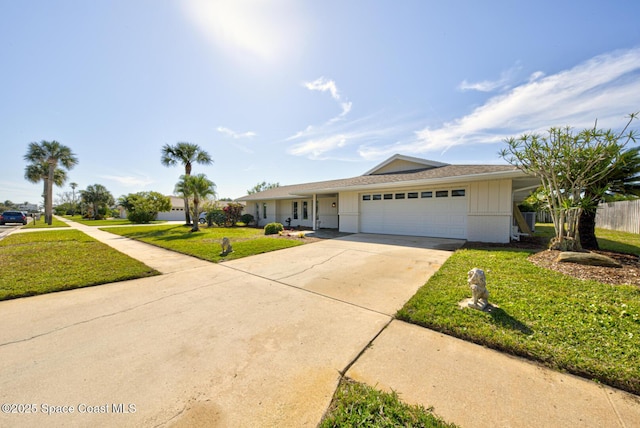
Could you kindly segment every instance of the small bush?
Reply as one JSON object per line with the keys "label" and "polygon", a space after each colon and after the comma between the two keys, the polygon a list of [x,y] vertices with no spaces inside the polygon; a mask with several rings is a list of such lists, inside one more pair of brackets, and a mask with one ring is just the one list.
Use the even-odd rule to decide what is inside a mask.
{"label": "small bush", "polygon": [[224,226],[225,224],[226,219],[226,215],[224,211],[222,210],[212,210],[207,212],[206,219],[208,224],[213,223],[217,225],[218,226]]}
{"label": "small bush", "polygon": [[246,213],[241,216],[241,221],[247,225],[248,225],[254,221],[254,216],[250,214]]}
{"label": "small bush", "polygon": [[274,222],[275,223],[270,223],[266,225],[264,229],[265,231],[265,235],[270,235],[277,234],[280,232],[284,230],[283,224]]}
{"label": "small bush", "polygon": [[129,211],[127,214],[127,218],[130,222],[138,224],[147,224],[156,219],[157,212],[152,212],[140,210],[141,211],[135,210],[137,211]]}
{"label": "small bush", "polygon": [[244,208],[244,204],[229,202],[223,209],[226,216],[225,226],[230,227],[234,226],[238,221]]}

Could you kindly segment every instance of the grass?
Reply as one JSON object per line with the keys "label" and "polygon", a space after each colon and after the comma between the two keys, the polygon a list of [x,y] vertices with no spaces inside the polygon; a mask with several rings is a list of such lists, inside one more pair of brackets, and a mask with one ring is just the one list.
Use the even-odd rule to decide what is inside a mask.
{"label": "grass", "polygon": [[[114,226],[129,225],[133,225],[136,223],[133,223],[127,219],[113,218],[115,219],[105,219],[101,220],[87,219],[79,215],[73,216],[65,216],[65,218],[88,226]],[[151,224],[157,224],[166,223],[162,219],[157,221],[152,221]]]}
{"label": "grass", "polygon": [[52,224],[48,225],[44,220],[44,215],[41,215],[40,219],[35,222],[30,222],[22,228],[50,228],[65,227],[69,227],[68,224],[60,220],[55,217],[52,218]]}
{"label": "grass", "polygon": [[[640,395],[640,288],[629,285],[609,285],[594,281],[584,281],[533,265],[526,259],[534,250],[522,250],[500,247],[478,249],[462,249],[453,254],[442,267],[397,314],[398,318],[496,349],[535,360],[553,368],[584,376]],[[468,309],[460,310],[457,303],[471,295],[466,280],[466,272],[473,267],[482,268],[487,274],[487,287],[490,293],[490,302],[497,306],[491,313]],[[640,250],[634,243],[638,241],[637,235],[599,232],[608,238],[601,242],[603,249],[624,248],[634,253]]]}
{"label": "grass", "polygon": [[[636,234],[611,230],[596,228],[596,236],[601,250],[629,254],[640,255],[640,234]],[[542,224],[538,223],[536,226],[536,236],[551,239],[555,234],[553,224]]]}
{"label": "grass", "polygon": [[319,425],[320,428],[364,426],[374,427],[455,427],[455,425],[447,423],[434,415],[430,410],[418,405],[414,406],[402,403],[395,392],[389,393],[381,392],[362,384],[348,380],[343,380],[338,387],[333,400],[327,413]]}
{"label": "grass", "polygon": [[[263,229],[251,228],[222,228],[201,226],[199,232],[190,232],[190,226],[178,225],[160,225],[158,226],[135,226],[104,229],[105,231],[145,242],[178,252],[214,262],[235,259],[295,246],[303,244],[303,241],[269,236],[265,236]],[[221,241],[223,237],[228,237],[233,247],[233,252],[223,257],[221,255]]]}
{"label": "grass", "polygon": [[0,241],[0,300],[29,296],[101,284],[157,275],[158,272],[96,240],[77,230],[51,231],[13,234]]}

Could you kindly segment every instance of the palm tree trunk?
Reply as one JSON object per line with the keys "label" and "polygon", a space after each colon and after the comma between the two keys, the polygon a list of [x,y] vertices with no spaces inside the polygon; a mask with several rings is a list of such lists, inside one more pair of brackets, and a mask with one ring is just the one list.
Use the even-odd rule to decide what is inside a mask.
{"label": "palm tree trunk", "polygon": [[194,198],[194,219],[192,228],[192,232],[198,232],[199,230],[199,219],[196,219],[196,215],[199,211],[199,201],[196,196],[196,198]]}
{"label": "palm tree trunk", "polygon": [[[47,199],[48,199],[47,195],[48,183],[48,178],[44,177],[43,178],[43,184],[44,182],[43,190],[43,194],[42,194],[44,201],[44,205],[46,208],[47,203]],[[46,218],[45,219],[46,221]]]}
{"label": "palm tree trunk", "polygon": [[48,225],[52,225],[52,199],[54,176],[54,171],[56,166],[54,162],[49,161],[48,165],[49,167],[47,183],[47,189],[46,194],[47,196],[45,200],[45,220]]}
{"label": "palm tree trunk", "polygon": [[184,199],[185,213],[185,224],[190,226],[191,222],[189,208],[189,200],[186,196]]}
{"label": "palm tree trunk", "polygon": [[[190,216],[190,212],[188,202],[188,198],[185,198],[185,220],[187,225],[191,224],[192,222]],[[185,176],[190,176],[192,167],[190,162],[186,162],[185,165]],[[198,219],[194,219],[194,224],[196,224]]]}
{"label": "palm tree trunk", "polygon": [[596,216],[596,209],[586,209],[582,211],[579,222],[579,235],[581,244],[584,249],[597,250],[599,249],[599,245],[596,238],[595,234]]}

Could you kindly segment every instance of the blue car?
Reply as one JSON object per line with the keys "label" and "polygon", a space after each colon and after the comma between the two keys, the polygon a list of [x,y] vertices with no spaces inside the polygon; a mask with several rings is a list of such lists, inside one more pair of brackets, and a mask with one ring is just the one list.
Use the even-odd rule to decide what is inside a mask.
{"label": "blue car", "polygon": [[20,223],[26,226],[27,222],[27,219],[25,214],[21,212],[17,211],[4,211],[0,216],[0,225],[4,225],[8,223]]}

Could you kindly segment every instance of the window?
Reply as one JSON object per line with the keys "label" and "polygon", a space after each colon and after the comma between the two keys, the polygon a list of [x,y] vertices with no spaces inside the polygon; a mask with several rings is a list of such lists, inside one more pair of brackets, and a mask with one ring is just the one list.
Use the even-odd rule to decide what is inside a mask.
{"label": "window", "polygon": [[393,194],[389,193],[390,194],[384,194],[383,199],[387,200],[392,199],[393,199]]}
{"label": "window", "polygon": [[303,218],[304,220],[308,219],[308,203],[307,201],[303,201]]}
{"label": "window", "polygon": [[436,191],[436,198],[447,197],[449,196],[449,194],[448,190],[443,190],[441,191]]}
{"label": "window", "polygon": [[465,195],[465,189],[455,189],[451,191],[451,196],[454,197],[464,197]]}
{"label": "window", "polygon": [[424,191],[422,192],[421,193],[421,198],[432,198],[433,196],[433,192],[431,191]]}
{"label": "window", "polygon": [[371,195],[363,195],[362,198],[363,201],[370,201],[371,199]]}
{"label": "window", "polygon": [[418,198],[418,192],[410,192],[408,193],[407,194],[407,198],[410,199],[414,199]]}
{"label": "window", "polygon": [[405,199],[405,193],[396,193],[395,195],[395,199]]}
{"label": "window", "polygon": [[267,219],[267,203],[263,203],[263,218]]}
{"label": "window", "polygon": [[373,200],[381,200],[382,198],[381,199],[381,194],[374,194],[373,196]]}
{"label": "window", "polygon": [[298,218],[298,201],[294,201],[293,204],[293,219],[297,220]]}

